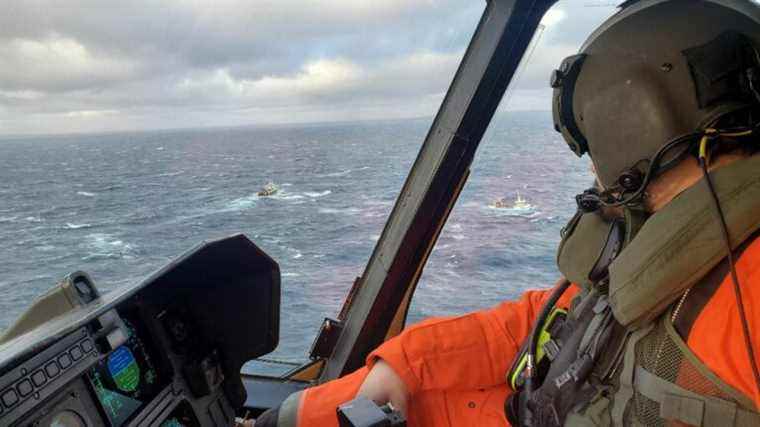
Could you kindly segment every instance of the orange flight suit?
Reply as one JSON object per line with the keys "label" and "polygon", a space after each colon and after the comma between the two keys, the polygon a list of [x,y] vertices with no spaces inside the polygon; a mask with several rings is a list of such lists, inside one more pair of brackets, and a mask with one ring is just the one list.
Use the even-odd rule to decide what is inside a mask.
{"label": "orange flight suit", "polygon": [[[458,317],[433,318],[408,328],[370,354],[366,366],[343,378],[306,390],[301,397],[298,414],[298,427],[337,427],[336,406],[354,398],[369,369],[379,357],[387,362],[404,381],[410,393],[408,423],[410,427],[479,426],[477,427],[508,426],[504,413],[504,401],[513,391],[506,384],[505,376],[521,344],[526,338],[539,311],[552,291],[527,291],[518,301],[503,303],[493,308]],[[739,391],[751,397],[760,408],[760,392],[756,388],[744,342],[730,276],[727,276],[697,318],[686,341],[693,352],[719,377]],[[760,356],[760,238],[749,245],[737,261],[736,266],[755,351]],[[557,305],[566,307],[578,288],[571,286]]]}

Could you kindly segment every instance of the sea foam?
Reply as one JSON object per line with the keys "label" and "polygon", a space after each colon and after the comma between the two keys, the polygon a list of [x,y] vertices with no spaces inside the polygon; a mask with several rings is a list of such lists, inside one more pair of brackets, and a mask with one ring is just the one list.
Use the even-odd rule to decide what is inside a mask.
{"label": "sea foam", "polygon": [[304,192],[303,194],[309,197],[314,198],[318,198],[326,196],[332,194],[332,191],[328,190],[324,190],[326,191],[318,192]]}

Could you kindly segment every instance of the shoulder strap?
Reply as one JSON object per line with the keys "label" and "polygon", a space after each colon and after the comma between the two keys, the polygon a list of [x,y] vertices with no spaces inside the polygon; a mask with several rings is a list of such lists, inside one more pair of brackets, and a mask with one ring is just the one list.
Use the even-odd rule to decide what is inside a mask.
{"label": "shoulder strap", "polygon": [[658,403],[660,407],[660,415],[663,419],[680,422],[694,426],[752,427],[760,425],[760,414],[742,409],[734,403],[713,397],[697,394],[661,378],[640,367],[636,367],[634,385],[637,391],[647,398]]}
{"label": "shoulder strap", "polygon": [[645,327],[634,332],[627,341],[625,354],[623,360],[622,370],[619,377],[619,387],[614,396],[611,417],[614,425],[618,426],[622,426],[626,425],[624,418],[628,405],[634,394],[634,376],[636,363],[635,345],[653,329],[654,324],[650,324]]}

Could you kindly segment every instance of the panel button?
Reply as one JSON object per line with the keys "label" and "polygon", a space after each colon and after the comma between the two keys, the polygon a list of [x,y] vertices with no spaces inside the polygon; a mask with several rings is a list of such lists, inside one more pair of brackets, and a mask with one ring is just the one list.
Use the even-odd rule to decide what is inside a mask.
{"label": "panel button", "polygon": [[45,371],[48,377],[52,378],[56,376],[57,376],[60,371],[59,367],[55,361],[52,361],[45,366]]}
{"label": "panel button", "polygon": [[28,379],[23,379],[17,386],[18,391],[21,396],[21,397],[25,397],[29,395],[33,391],[33,387],[31,381]]}
{"label": "panel button", "polygon": [[75,346],[70,350],[70,354],[74,361],[77,361],[81,359],[83,355],[82,350],[78,347],[80,346]]}
{"label": "panel button", "polygon": [[17,394],[15,390],[14,389],[10,389],[5,392],[4,392],[0,398],[5,406],[9,407],[13,405],[18,402],[19,399]]}
{"label": "panel button", "polygon": [[39,387],[47,381],[45,374],[42,370],[40,370],[31,375],[31,379],[35,386]]}
{"label": "panel button", "polygon": [[92,344],[91,340],[87,339],[81,343],[81,347],[84,352],[87,353],[91,352],[93,348],[93,344]]}
{"label": "panel button", "polygon": [[58,359],[58,361],[61,367],[61,369],[67,369],[72,363],[70,356],[67,354],[62,354]]}

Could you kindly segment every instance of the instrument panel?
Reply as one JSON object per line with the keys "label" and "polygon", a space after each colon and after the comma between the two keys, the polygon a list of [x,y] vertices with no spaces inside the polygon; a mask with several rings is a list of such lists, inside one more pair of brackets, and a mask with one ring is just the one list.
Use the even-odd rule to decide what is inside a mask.
{"label": "instrument panel", "polygon": [[126,331],[128,335],[126,342],[114,350],[107,356],[101,359],[92,367],[88,371],[86,375],[102,410],[110,422],[111,427],[122,427],[130,418],[134,414],[155,398],[163,388],[167,386],[171,378],[171,374],[160,370],[154,360],[153,350],[143,341],[132,322],[125,320]]}
{"label": "instrument panel", "polygon": [[[198,246],[141,283],[118,290],[101,297],[89,277],[79,272],[71,275],[32,306],[19,322],[21,332],[0,342],[0,427],[176,427],[231,426],[246,400],[246,392],[240,378],[240,369],[246,361],[270,352],[276,347],[279,327],[279,267],[242,234]],[[52,302],[77,300],[82,300],[65,310],[56,310]],[[30,319],[45,320],[29,327]],[[47,320],[42,315],[54,312]]]}
{"label": "instrument panel", "polygon": [[[27,378],[23,379],[4,393],[10,396],[15,392],[19,401],[8,400],[3,403],[14,403],[9,409],[22,409],[25,404],[42,401],[41,407],[31,410],[27,416],[23,416],[13,425],[41,427],[91,427],[96,426],[119,427],[150,425],[164,427],[198,427],[202,425],[192,406],[221,408],[215,417],[209,412],[205,417],[214,417],[205,425],[229,425],[234,418],[234,410],[220,387],[209,389],[205,395],[194,395],[182,370],[182,364],[193,364],[192,359],[177,355],[167,346],[162,346],[163,325],[160,316],[149,324],[142,319],[138,310],[123,310],[124,315],[117,309],[70,337],[75,342],[62,352],[56,352],[56,347],[70,340],[65,339],[50,349],[59,354],[43,363],[43,369],[37,370],[29,377],[32,389],[26,388]],[[49,390],[51,398],[45,400],[42,394]],[[50,384],[42,380],[43,375],[50,379]],[[56,383],[64,385],[55,391]],[[195,343],[202,348],[208,348],[201,343]],[[214,366],[212,370],[219,370],[220,366]]]}

